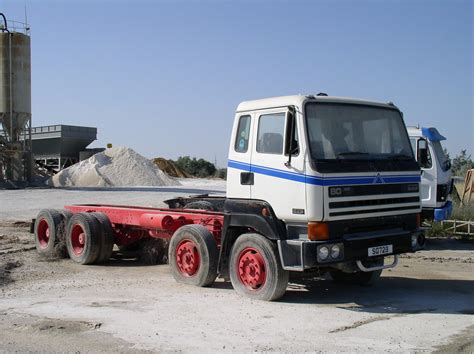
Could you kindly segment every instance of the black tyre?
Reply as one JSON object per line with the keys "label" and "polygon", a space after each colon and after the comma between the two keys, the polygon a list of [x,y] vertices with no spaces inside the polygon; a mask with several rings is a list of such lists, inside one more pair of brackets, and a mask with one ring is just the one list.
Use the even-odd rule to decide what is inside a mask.
{"label": "black tyre", "polygon": [[140,243],[139,258],[142,263],[147,265],[164,264],[168,263],[168,249],[169,241],[161,239],[148,238],[141,241]]}
{"label": "black tyre", "polygon": [[60,209],[59,212],[62,216],[63,218],[63,222],[58,235],[59,236],[59,240],[56,253],[57,253],[58,257],[63,258],[69,257],[68,256],[66,241],[66,237],[67,227],[69,221],[74,214],[74,213],[66,209]]}
{"label": "black tyre", "polygon": [[96,263],[100,263],[105,262],[109,260],[113,252],[114,240],[114,233],[111,222],[106,214],[97,212],[89,213],[96,218],[100,225],[100,249],[98,258]]}
{"label": "black tyre", "polygon": [[78,213],[73,215],[68,224],[66,238],[67,251],[71,259],[75,262],[81,264],[92,264],[98,260],[101,246],[101,234],[100,225],[97,219],[93,216],[87,213]]}
{"label": "black tyre", "polygon": [[74,214],[74,213],[69,210],[65,209],[61,209],[58,211],[62,214],[66,221],[66,226],[67,224],[70,219]]}
{"label": "black tyre", "polygon": [[196,209],[210,211],[214,211],[216,210],[213,205],[213,204],[207,201],[195,201],[189,203],[184,206],[184,209]]}
{"label": "black tyre", "polygon": [[171,239],[169,247],[169,262],[173,276],[177,282],[203,287],[211,285],[215,280],[217,276],[218,254],[218,250],[217,245],[210,231],[201,225],[184,225],[176,231]]}
{"label": "black tyre", "polygon": [[230,259],[230,276],[232,284],[235,290],[241,295],[255,299],[269,301],[278,299],[284,295],[288,284],[289,276],[289,272],[283,269],[281,264],[276,245],[262,235],[250,233],[239,236],[232,247]]}
{"label": "black tyre", "polygon": [[39,213],[36,219],[34,227],[35,245],[37,250],[40,255],[50,258],[63,258],[66,254],[64,246],[66,223],[66,219],[59,211],[52,209],[42,209]]}
{"label": "black tyre", "polygon": [[341,271],[331,271],[330,274],[332,278],[335,282],[346,284],[360,285],[365,286],[373,285],[380,277],[382,270],[376,270],[378,271],[366,272],[345,273]]}

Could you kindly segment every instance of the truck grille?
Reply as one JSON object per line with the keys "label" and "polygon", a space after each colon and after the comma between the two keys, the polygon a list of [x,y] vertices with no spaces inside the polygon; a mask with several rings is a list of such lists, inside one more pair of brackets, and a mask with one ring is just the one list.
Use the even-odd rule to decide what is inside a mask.
{"label": "truck grille", "polygon": [[329,198],[328,209],[330,217],[337,217],[350,215],[367,216],[371,214],[401,211],[409,211],[418,212],[420,207],[419,185],[414,183],[407,183],[403,184],[386,184],[345,186],[337,187],[328,187]]}
{"label": "truck grille", "polygon": [[329,203],[329,207],[332,209],[341,208],[357,207],[366,206],[378,206],[390,204],[413,203],[419,202],[419,197],[409,197],[407,198],[396,198],[380,199],[358,200],[354,201],[334,202]]}

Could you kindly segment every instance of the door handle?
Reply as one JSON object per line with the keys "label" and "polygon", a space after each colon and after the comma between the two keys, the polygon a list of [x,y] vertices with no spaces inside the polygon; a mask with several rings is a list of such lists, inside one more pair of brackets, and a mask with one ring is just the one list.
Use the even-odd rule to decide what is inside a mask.
{"label": "door handle", "polygon": [[254,183],[254,173],[250,172],[241,172],[240,177],[240,181],[241,185],[253,185]]}

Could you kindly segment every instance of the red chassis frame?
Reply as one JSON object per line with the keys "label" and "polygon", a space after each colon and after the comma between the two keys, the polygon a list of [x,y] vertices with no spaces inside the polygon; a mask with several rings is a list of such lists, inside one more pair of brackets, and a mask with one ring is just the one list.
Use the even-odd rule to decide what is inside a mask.
{"label": "red chassis frame", "polygon": [[213,235],[219,247],[220,245],[221,235],[224,222],[224,214],[222,213],[191,209],[175,209],[109,205],[99,205],[90,204],[86,205],[75,205],[65,206],[65,209],[69,210],[74,213],[79,213],[98,212],[107,215],[112,225],[115,235],[115,243],[120,246],[130,244],[146,237],[170,239],[175,231],[183,225],[194,224],[199,224],[205,226]]}

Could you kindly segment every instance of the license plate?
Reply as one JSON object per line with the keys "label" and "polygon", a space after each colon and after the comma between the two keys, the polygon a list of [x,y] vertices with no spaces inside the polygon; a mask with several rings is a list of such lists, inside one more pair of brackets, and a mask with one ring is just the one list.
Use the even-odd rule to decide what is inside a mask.
{"label": "license plate", "polygon": [[368,248],[368,255],[369,257],[378,256],[386,254],[390,254],[393,253],[393,245],[382,245],[384,246],[379,246]]}

